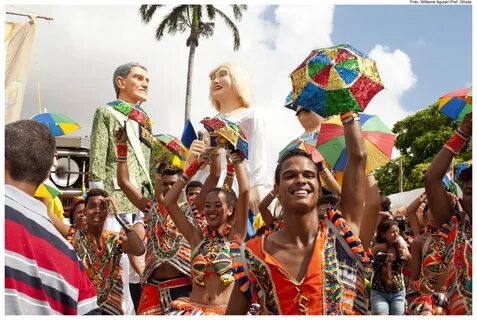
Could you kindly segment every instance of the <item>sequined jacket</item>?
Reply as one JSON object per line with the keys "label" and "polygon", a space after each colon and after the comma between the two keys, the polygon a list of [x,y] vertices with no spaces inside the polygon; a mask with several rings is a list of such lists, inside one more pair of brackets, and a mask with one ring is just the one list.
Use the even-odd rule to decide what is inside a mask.
{"label": "sequined jacket", "polygon": [[[94,117],[91,135],[90,166],[90,173],[89,180],[90,188],[99,187],[107,191],[110,196],[118,200],[120,211],[130,213],[138,211],[128,200],[117,184],[117,164],[116,145],[114,140],[115,132],[119,129],[121,124],[112,112],[111,106],[101,106],[96,111]],[[141,168],[139,161],[131,145],[131,140],[133,137],[128,136],[128,167],[131,181],[138,187],[146,198],[153,198],[150,190],[153,186],[148,186],[150,179]],[[144,142],[139,142],[147,167],[150,168],[151,156],[151,150]],[[138,123],[131,119],[128,122],[135,122],[131,124],[137,129]]]}

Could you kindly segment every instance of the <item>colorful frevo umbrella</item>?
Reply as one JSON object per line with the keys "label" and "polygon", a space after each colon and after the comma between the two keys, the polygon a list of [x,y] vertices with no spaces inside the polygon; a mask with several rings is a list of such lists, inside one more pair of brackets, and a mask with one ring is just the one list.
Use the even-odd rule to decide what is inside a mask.
{"label": "colorful frevo umbrella", "polygon": [[467,87],[469,88],[465,88],[452,91],[443,96],[439,98],[439,106],[438,110],[449,117],[454,120],[459,124],[463,121],[464,116],[468,113],[472,111],[472,87]]}
{"label": "colorful frevo umbrella", "polygon": [[319,163],[324,159],[320,152],[317,149],[316,144],[317,146],[317,141],[316,137],[314,138],[309,137],[307,138],[298,138],[290,142],[279,154],[279,161],[284,155],[291,150],[298,149],[302,150],[309,154],[312,158],[315,163]]}
{"label": "colorful frevo umbrella", "polygon": [[32,117],[32,120],[35,120],[39,122],[47,125],[51,132],[55,137],[65,135],[80,129],[81,128],[79,124],[67,116],[63,114],[57,113],[41,113]]}
{"label": "colorful frevo umbrella", "polygon": [[52,199],[56,198],[57,196],[61,194],[61,192],[50,179],[46,179],[36,190],[34,196],[37,197]]}
{"label": "colorful frevo umbrella", "polygon": [[[392,132],[376,115],[360,114],[360,120],[364,142],[367,149],[368,156],[367,157],[366,172],[368,173],[377,168],[384,165],[390,161],[393,148],[396,136]],[[348,158],[345,145],[344,128],[338,115],[322,123],[317,143],[317,148],[334,171],[344,171]]]}
{"label": "colorful frevo umbrella", "polygon": [[187,152],[186,148],[178,138],[172,135],[166,134],[160,134],[156,136],[155,136],[161,144],[167,148],[171,153],[178,157],[181,161],[185,161],[187,156]]}
{"label": "colorful frevo umbrella", "polygon": [[218,146],[220,146],[230,150],[231,151],[239,151],[245,159],[248,159],[248,143],[246,137],[242,131],[237,124],[226,119],[218,117],[212,118],[204,118],[201,122],[209,133],[211,137],[217,137]]}
{"label": "colorful frevo umbrella", "polygon": [[293,101],[293,91],[291,91],[287,96],[285,100],[284,106],[289,109],[296,111],[296,107],[297,108]]}
{"label": "colorful frevo umbrella", "polygon": [[300,106],[315,112],[325,118],[350,111],[361,112],[365,109],[371,99],[384,88],[377,69],[375,62],[351,46],[343,44],[333,47],[313,50],[310,54],[290,75],[293,88],[293,95],[292,99],[295,105]]}

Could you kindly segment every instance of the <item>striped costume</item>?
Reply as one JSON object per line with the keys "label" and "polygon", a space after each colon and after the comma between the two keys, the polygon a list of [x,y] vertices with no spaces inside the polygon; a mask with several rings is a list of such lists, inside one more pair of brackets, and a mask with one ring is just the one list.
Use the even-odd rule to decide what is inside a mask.
{"label": "striped costume", "polygon": [[124,315],[124,307],[123,280],[122,276],[123,270],[120,263],[122,254],[121,235],[117,233],[109,231],[104,231],[101,236],[101,250],[97,246],[94,236],[88,233],[87,229],[81,229],[76,231],[73,240],[73,245],[77,250],[78,256],[83,262],[86,268],[88,276],[96,288],[98,304],[103,314],[120,315]]}
{"label": "striped costume", "polygon": [[253,301],[260,300],[260,314],[285,315],[298,315],[302,314],[317,315],[334,315],[367,314],[368,300],[365,284],[365,272],[369,271],[370,261],[369,255],[365,253],[358,237],[353,234],[342,217],[341,213],[330,208],[328,212],[328,219],[320,218],[320,229],[315,242],[314,251],[305,276],[301,281],[295,281],[288,273],[274,258],[263,250],[265,236],[255,238],[244,244],[233,242],[232,251],[240,251],[240,259],[234,262],[234,267],[236,271],[236,280],[242,292]]}
{"label": "striped costume", "polygon": [[[147,240],[146,249],[143,291],[138,310],[138,314],[145,315],[150,315],[165,314],[169,308],[170,302],[177,298],[189,295],[191,291],[190,268],[190,258],[191,252],[189,244],[177,228],[162,204],[154,205],[150,213],[143,219],[146,226],[146,236]],[[156,268],[160,267],[165,262],[176,269],[185,276],[181,278],[159,281],[150,278]],[[191,222],[193,218],[188,210],[183,207],[185,213]]]}
{"label": "striped costume", "polygon": [[100,314],[96,300],[96,292],[73,248],[60,234],[53,225],[47,214],[46,207],[42,203],[18,189],[10,185],[5,185],[5,270],[5,281],[4,306],[6,315],[59,315]]}
{"label": "striped costume", "polygon": [[447,304],[448,314],[453,315],[468,315],[472,314],[472,227],[468,215],[463,212],[457,212],[439,229],[439,233],[443,236],[446,241],[446,246],[444,260],[448,270],[446,279],[447,295]]}

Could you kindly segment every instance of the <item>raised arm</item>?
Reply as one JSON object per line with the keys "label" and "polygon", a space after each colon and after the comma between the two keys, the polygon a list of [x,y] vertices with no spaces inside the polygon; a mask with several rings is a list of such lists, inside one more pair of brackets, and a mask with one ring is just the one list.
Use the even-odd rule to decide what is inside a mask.
{"label": "raised arm", "polygon": [[381,204],[381,198],[374,175],[371,174],[366,177],[366,195],[359,237],[365,250],[367,250],[374,236],[377,224],[379,212]]}
{"label": "raised arm", "polygon": [[274,220],[274,216],[273,215],[269,209],[269,207],[271,203],[275,197],[274,191],[272,190],[263,198],[259,205],[259,211],[261,215],[262,218],[267,226],[272,224]]}
{"label": "raised arm", "polygon": [[235,177],[235,169],[232,158],[229,152],[227,152],[226,157],[227,162],[227,166],[226,177],[223,184],[223,187],[227,186],[228,188],[232,188]]}
{"label": "raised arm", "polygon": [[220,178],[221,164],[220,159],[221,161],[221,149],[215,148],[210,148],[200,155],[202,156],[202,161],[206,162],[210,162],[210,171],[209,175],[204,182],[203,186],[200,192],[196,197],[194,202],[198,211],[203,212],[205,200],[207,195],[210,190],[216,187]]}
{"label": "raised arm", "polygon": [[419,235],[423,226],[418,217],[417,212],[420,207],[424,202],[426,198],[425,193],[423,193],[409,204],[405,210],[408,222],[412,230],[414,235],[417,236]]}
{"label": "raised arm", "polygon": [[115,138],[117,149],[117,176],[118,184],[121,189],[131,203],[137,208],[142,211],[145,211],[150,201],[151,200],[144,197],[139,189],[133,185],[130,179],[127,162],[128,145],[127,142],[127,135],[125,127],[124,127],[117,130]]}
{"label": "raised arm", "polygon": [[452,160],[461,150],[472,133],[472,113],[468,113],[464,118],[463,122],[460,127],[446,143],[436,156],[427,170],[425,176],[424,183],[429,206],[433,216],[434,227],[439,227],[444,223],[452,216],[453,212],[452,206],[449,200],[444,184],[442,183],[442,179],[448,170]]}
{"label": "raised arm", "polygon": [[248,220],[247,220],[249,208],[250,194],[250,188],[249,181],[247,173],[243,164],[243,159],[239,153],[232,154],[232,158],[235,168],[236,175],[238,183],[239,191],[237,203],[237,207],[235,209],[235,221],[231,231],[231,237],[236,233],[243,242],[247,234],[247,226]]}
{"label": "raised arm", "polygon": [[183,189],[199,169],[199,160],[195,159],[181,176],[167,193],[164,199],[164,204],[170,216],[179,230],[184,236],[188,242],[191,248],[195,248],[201,240],[202,235],[200,230],[199,230],[190,222],[177,203],[180,195]]}
{"label": "raised arm", "polygon": [[340,196],[341,194],[341,187],[323,162],[319,162],[317,166],[319,171],[320,176],[322,177],[328,188],[333,194]]}
{"label": "raised arm", "polygon": [[44,203],[47,208],[48,217],[49,217],[53,225],[60,233],[64,238],[66,238],[68,234],[71,227],[70,225],[66,224],[55,214],[49,208],[49,202],[47,198],[36,198],[39,200]]}
{"label": "raised arm", "polygon": [[341,209],[344,217],[354,234],[359,234],[364,206],[365,194],[365,170],[367,158],[367,153],[362,136],[360,121],[357,113],[349,112],[341,115],[341,120],[343,124],[346,147],[348,155],[348,161],[345,168],[343,179],[341,199]]}
{"label": "raised arm", "polygon": [[134,228],[128,225],[128,223],[122,219],[119,215],[119,209],[116,200],[111,198],[108,198],[104,200],[107,201],[108,209],[108,213],[110,208],[116,219],[125,231],[125,236],[122,240],[122,248],[125,253],[127,253],[138,256],[145,254],[145,249],[143,241],[138,235]]}
{"label": "raised arm", "polygon": [[228,303],[225,315],[246,315],[250,308],[251,304],[251,300],[247,298],[243,292],[241,292],[239,283],[235,281],[234,287],[229,300],[232,303]]}

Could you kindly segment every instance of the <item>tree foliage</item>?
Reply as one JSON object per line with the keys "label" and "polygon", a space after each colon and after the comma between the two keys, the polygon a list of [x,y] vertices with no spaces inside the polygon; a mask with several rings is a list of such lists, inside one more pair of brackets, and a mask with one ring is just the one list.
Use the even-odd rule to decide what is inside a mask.
{"label": "tree foliage", "polygon": [[[391,161],[386,165],[376,171],[375,176],[382,194],[391,194],[399,192],[399,161],[402,160],[403,170],[403,191],[413,190],[424,186],[424,175],[425,171],[431,163],[434,157],[450,137],[457,127],[454,121],[437,111],[438,107],[436,103],[399,121],[395,124],[392,131],[397,135],[395,146],[401,154],[401,156]],[[457,163],[471,159],[472,155],[467,145],[456,159],[455,163]]]}
{"label": "tree foliage", "polygon": [[[185,104],[185,120],[190,119],[190,113],[193,67],[195,53],[195,49],[199,46],[199,39],[213,36],[215,25],[215,20],[217,16],[221,18],[229,29],[231,30],[234,50],[238,50],[240,46],[240,34],[233,20],[225,13],[213,5],[179,5],[172,8],[170,12],[160,21],[155,33],[155,37],[159,42],[166,32],[172,35],[185,32],[189,29],[189,35],[186,41],[186,45],[189,49],[188,69],[187,80]],[[165,5],[142,5],[139,9],[139,15],[144,23],[149,23],[157,10]],[[231,5],[232,10],[235,21],[240,21],[242,17],[242,13],[247,9],[247,5]],[[207,16],[208,21],[203,17]]]}

